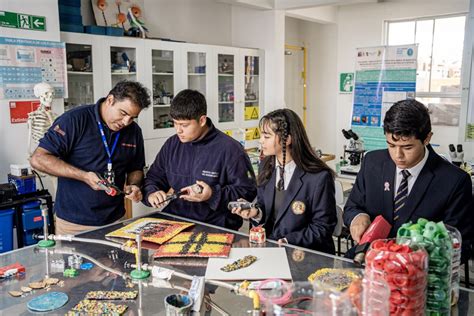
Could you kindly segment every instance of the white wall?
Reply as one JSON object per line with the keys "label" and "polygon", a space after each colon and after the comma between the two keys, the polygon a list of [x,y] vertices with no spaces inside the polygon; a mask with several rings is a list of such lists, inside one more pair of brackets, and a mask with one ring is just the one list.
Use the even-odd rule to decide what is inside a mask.
{"label": "white wall", "polygon": [[232,9],[232,46],[258,48],[265,50],[264,80],[265,97],[265,107],[264,111],[267,112],[284,106],[284,48],[285,26],[285,17],[283,11],[275,10],[270,10],[264,11],[234,6]]}
{"label": "white wall", "polygon": [[[338,15],[337,48],[337,73],[344,72],[352,72],[354,68],[354,52],[356,48],[383,45],[383,28],[385,20],[413,18],[419,17],[468,12],[469,0],[452,0],[448,1],[438,0],[422,0],[418,1],[398,0],[372,4],[364,4],[341,6]],[[336,84],[332,90],[321,91],[335,97],[337,102],[337,116],[329,118],[336,121],[336,144],[337,154],[341,155],[345,140],[339,131],[343,128],[349,128],[352,102],[351,96],[338,94]],[[439,152],[447,152],[447,144],[458,142],[458,127],[439,127],[433,127],[434,135],[431,142],[441,145]],[[326,104],[322,107],[328,110],[334,104]]]}
{"label": "white wall", "polygon": [[[46,24],[47,32],[13,29],[0,27],[0,36],[53,41],[59,41],[59,27],[58,6],[56,0],[0,0],[0,8],[5,11],[16,12],[42,16],[46,16]],[[9,100],[1,100],[0,101],[0,143],[2,147],[0,151],[0,183],[6,182],[10,164],[25,163],[28,157],[27,150],[27,146],[28,136],[26,123],[14,124],[10,123]],[[57,113],[62,109],[63,99],[55,99],[53,107],[53,111]]]}
{"label": "white wall", "polygon": [[[304,55],[302,50],[290,49],[285,48],[285,103],[286,107],[296,112],[300,118],[303,118],[303,80],[301,75],[304,67]],[[302,37],[302,33],[300,25],[303,23],[299,20],[290,17],[286,17],[285,22],[285,44],[298,47],[302,47],[304,44]]]}
{"label": "white wall", "polygon": [[[305,45],[307,53],[307,131],[311,144],[325,153],[336,153],[336,137],[337,133],[335,129],[336,111],[336,98],[334,92],[337,88],[337,67],[336,63],[337,41],[337,26],[333,24],[322,24],[293,19],[286,17],[286,44],[301,46]],[[288,107],[294,110],[302,117],[302,82],[299,68],[296,72],[293,67],[299,67],[302,62],[295,63],[296,58],[302,59],[302,53],[293,52],[293,56],[286,56],[285,97]]]}
{"label": "white wall", "polygon": [[169,38],[175,40],[185,41],[195,43],[223,45],[231,45],[231,5],[211,0],[144,0],[145,13],[144,13],[146,25],[150,32],[149,37]]}

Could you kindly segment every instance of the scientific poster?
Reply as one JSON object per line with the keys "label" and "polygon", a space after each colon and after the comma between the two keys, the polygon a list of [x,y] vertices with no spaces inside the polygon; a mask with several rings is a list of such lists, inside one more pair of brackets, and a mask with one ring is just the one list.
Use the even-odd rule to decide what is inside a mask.
{"label": "scientific poster", "polygon": [[383,133],[382,125],[385,113],[395,102],[408,98],[415,98],[416,86],[417,51],[417,45],[404,45],[400,46],[385,46],[365,48],[360,48],[356,50],[356,67],[352,117],[351,120],[352,130],[360,136],[364,142],[364,148],[368,151],[382,148],[386,148],[386,142]]}
{"label": "scientific poster", "polygon": [[61,42],[42,41],[38,40],[0,37],[0,99],[35,99],[33,88],[37,83],[44,82],[48,83],[55,88],[55,98],[63,98],[67,97],[65,44]]}

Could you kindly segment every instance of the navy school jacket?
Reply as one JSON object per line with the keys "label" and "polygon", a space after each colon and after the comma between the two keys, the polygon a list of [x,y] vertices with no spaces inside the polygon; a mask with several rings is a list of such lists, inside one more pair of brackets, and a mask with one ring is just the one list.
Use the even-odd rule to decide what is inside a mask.
{"label": "navy school jacket", "polygon": [[349,227],[353,218],[360,213],[367,213],[373,221],[377,215],[383,215],[385,219],[393,225],[389,237],[395,237],[398,230],[402,224],[410,221],[415,222],[420,218],[425,218],[432,221],[442,221],[447,224],[455,227],[462,233],[464,253],[472,240],[472,224],[473,220],[472,199],[472,183],[468,174],[448,162],[435,153],[432,148],[428,145],[429,155],[427,161],[408,195],[406,204],[402,210],[398,220],[393,221],[393,205],[396,167],[389,154],[388,150],[379,150],[368,153],[365,157],[360,171],[344,209],[344,224]]}
{"label": "navy school jacket", "polygon": [[[264,225],[268,238],[275,240],[282,238],[286,238],[289,244],[295,245],[332,254],[336,253],[332,238],[332,234],[337,223],[335,197],[335,189],[334,180],[330,172],[326,171],[322,171],[318,173],[308,173],[296,167],[285,194],[282,209],[278,213],[274,225],[270,225],[269,216],[273,208],[276,180],[276,168],[268,182],[263,185],[258,187],[258,205],[263,213],[263,217],[260,223],[253,223],[255,224]],[[303,208],[297,207],[304,204]]]}
{"label": "navy school jacket", "polygon": [[204,181],[211,186],[213,193],[208,201],[196,203],[177,199],[172,202],[163,210],[170,213],[223,227],[234,229],[240,228],[242,224],[242,219],[228,210],[227,205],[230,201],[235,201],[241,197],[251,201],[255,198],[257,191],[255,177],[249,158],[241,144],[214,127],[212,121],[208,118],[209,131],[203,139],[192,142],[182,143],[176,135],[169,138],[162,147],[146,176],[144,184],[144,198],[143,203],[149,206],[148,196],[155,191],[162,190],[166,192],[171,188],[177,191],[184,187],[194,184],[198,180]]}

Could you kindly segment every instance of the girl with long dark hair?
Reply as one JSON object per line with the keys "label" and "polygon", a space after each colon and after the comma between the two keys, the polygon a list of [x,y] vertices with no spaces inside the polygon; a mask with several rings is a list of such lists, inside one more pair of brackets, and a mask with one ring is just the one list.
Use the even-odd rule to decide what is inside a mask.
{"label": "girl with long dark hair", "polygon": [[259,125],[261,133],[260,141],[262,152],[265,157],[260,165],[258,179],[258,191],[256,207],[245,210],[234,208],[232,212],[239,215],[243,218],[251,220],[252,225],[263,225],[269,239],[276,240],[280,243],[287,243],[333,254],[335,250],[332,238],[332,234],[337,221],[336,214],[334,176],[334,172],[320,159],[312,148],[301,120],[295,112],[289,109],[280,109],[271,112],[261,118]]}

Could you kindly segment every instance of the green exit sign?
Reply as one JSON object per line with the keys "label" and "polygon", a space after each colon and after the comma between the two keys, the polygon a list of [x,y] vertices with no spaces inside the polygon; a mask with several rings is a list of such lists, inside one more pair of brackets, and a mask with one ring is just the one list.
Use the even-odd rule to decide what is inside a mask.
{"label": "green exit sign", "polygon": [[22,29],[29,30],[42,31],[46,31],[46,18],[43,16],[38,16],[20,13],[3,11],[0,11],[0,27],[5,27]]}

